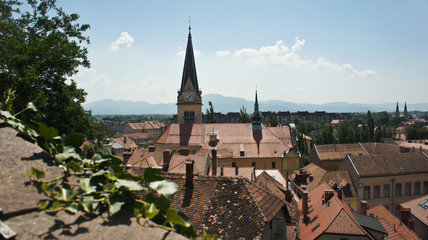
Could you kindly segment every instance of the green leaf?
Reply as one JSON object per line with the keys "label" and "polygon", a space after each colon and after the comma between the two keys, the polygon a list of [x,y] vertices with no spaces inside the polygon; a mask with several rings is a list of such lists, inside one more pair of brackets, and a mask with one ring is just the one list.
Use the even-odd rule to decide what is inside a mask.
{"label": "green leaf", "polygon": [[71,146],[77,149],[81,147],[85,139],[83,134],[77,133],[75,133],[70,135],[65,138],[65,145],[67,146]]}
{"label": "green leaf", "polygon": [[49,206],[50,202],[47,200],[42,200],[38,202],[38,205],[39,209],[43,210],[47,208]]}
{"label": "green leaf", "polygon": [[176,183],[170,182],[166,180],[161,180],[163,181],[159,181],[151,182],[149,186],[154,190],[161,194],[165,195],[167,198],[171,198],[174,193],[178,190],[178,186]]}
{"label": "green leaf", "polygon": [[31,102],[28,103],[26,108],[29,109],[33,110],[35,112],[39,111],[38,110],[35,105]]}
{"label": "green leaf", "polygon": [[159,169],[150,168],[146,168],[144,171],[144,180],[148,182],[151,182],[163,180],[165,179],[157,174],[161,174],[161,170]]}
{"label": "green leaf", "polygon": [[[156,200],[156,205],[158,209],[160,209],[163,214],[166,214],[168,209],[170,208],[170,202],[168,198],[163,195],[159,195],[161,196]],[[148,197],[150,196],[149,194]],[[146,198],[147,200],[147,197]]]}
{"label": "green leaf", "polygon": [[61,192],[53,198],[57,199],[55,200],[64,201],[71,201],[78,193],[71,190],[67,189],[61,187]]}
{"label": "green leaf", "polygon": [[74,172],[79,173],[83,172],[83,168],[79,165],[80,164],[74,161],[71,161],[65,164],[66,171],[67,170],[72,169]]}
{"label": "green leaf", "polygon": [[45,140],[49,140],[55,138],[53,137],[58,136],[58,130],[54,128],[50,127],[49,128],[46,124],[35,121],[32,121],[38,125],[39,129],[38,129],[40,134]]}
{"label": "green leaf", "polygon": [[63,153],[59,153],[55,155],[55,161],[59,164],[63,163],[66,160],[70,158],[81,159],[80,155],[76,153],[74,148],[72,147],[65,146],[64,149]]}
{"label": "green leaf", "polygon": [[112,214],[114,214],[120,210],[123,204],[124,206],[125,202],[125,201],[123,196],[117,192],[113,194],[112,194],[109,199],[109,212]]}
{"label": "green leaf", "polygon": [[59,184],[59,182],[47,183],[45,182],[41,184],[41,187],[42,191],[47,192],[52,192],[56,186],[57,187]]}
{"label": "green leaf", "polygon": [[68,212],[76,213],[80,212],[79,205],[79,204],[75,202],[71,202],[67,204],[66,205],[65,210],[70,211]]}
{"label": "green leaf", "polygon": [[113,192],[115,189],[115,183],[106,183],[108,184],[104,184],[103,187],[103,191],[106,192]]}
{"label": "green leaf", "polygon": [[88,178],[83,178],[79,180],[79,184],[82,190],[87,194],[89,194],[96,191],[96,186],[91,185],[90,180],[92,179]]}
{"label": "green leaf", "polygon": [[61,210],[64,206],[65,208],[65,203],[57,202],[59,201],[54,201],[52,205],[49,209],[51,211],[56,211]]}
{"label": "green leaf", "polygon": [[32,167],[31,172],[27,174],[31,177],[29,178],[41,179],[45,177],[45,172],[36,168]]}
{"label": "green leaf", "polygon": [[145,215],[146,219],[150,220],[154,218],[160,211],[160,210],[156,208],[155,204],[152,203],[145,206]]}
{"label": "green leaf", "polygon": [[140,184],[134,181],[121,179],[117,179],[115,184],[117,188],[119,188],[123,186],[127,188],[131,191],[140,191],[144,189]]}
{"label": "green leaf", "polygon": [[85,212],[91,213],[93,210],[94,197],[92,196],[85,196],[80,202],[80,204],[83,208]]}
{"label": "green leaf", "polygon": [[100,170],[92,174],[93,177],[100,176],[104,175],[106,172],[105,170]]}
{"label": "green leaf", "polygon": [[172,226],[176,225],[180,225],[185,227],[189,227],[192,225],[188,218],[183,218],[183,214],[178,212],[177,210],[169,208],[167,212],[166,221],[168,223],[172,223]]}

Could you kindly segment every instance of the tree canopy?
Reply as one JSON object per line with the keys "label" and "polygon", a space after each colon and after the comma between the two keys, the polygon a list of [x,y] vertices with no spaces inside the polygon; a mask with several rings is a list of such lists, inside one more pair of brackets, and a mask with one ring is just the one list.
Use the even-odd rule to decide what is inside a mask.
{"label": "tree canopy", "polygon": [[85,102],[86,92],[82,89],[78,88],[76,82],[70,78],[77,73],[79,67],[90,67],[86,45],[89,44],[89,38],[83,34],[91,27],[87,24],[78,24],[79,15],[65,13],[61,8],[56,6],[56,0],[27,0],[27,2],[0,0],[0,101],[5,102],[9,88],[13,90],[15,97],[13,105],[17,111],[25,108],[28,102],[32,102],[44,113],[43,120],[50,125],[58,129],[61,133],[82,132],[91,138],[95,137],[92,128],[94,124],[90,119],[90,112],[85,111],[81,105]]}
{"label": "tree canopy", "polygon": [[238,120],[238,123],[250,123],[251,121],[250,115],[247,112],[245,107],[243,105],[240,109]]}
{"label": "tree canopy", "polygon": [[212,103],[213,102],[209,101],[209,107],[210,105],[209,109],[206,109],[207,124],[208,123],[217,123],[219,122],[215,112],[214,113],[214,108]]}

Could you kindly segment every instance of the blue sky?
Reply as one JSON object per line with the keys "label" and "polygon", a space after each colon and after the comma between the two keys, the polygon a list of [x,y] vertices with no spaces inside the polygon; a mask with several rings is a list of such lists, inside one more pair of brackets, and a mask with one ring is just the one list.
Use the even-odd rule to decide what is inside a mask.
{"label": "blue sky", "polygon": [[80,23],[89,23],[92,27],[86,34],[90,36],[89,55],[92,65],[91,69],[82,69],[73,78],[88,92],[87,101],[90,102],[106,98],[120,100],[145,101],[152,103],[174,103],[181,79],[190,15],[199,84],[204,94],[214,93],[253,100],[256,85],[259,93],[259,100],[281,100],[302,103],[313,103],[317,104],[341,101],[353,103],[371,103],[400,102],[415,103],[428,102],[428,0],[402,1],[254,1],[142,1],[58,0],[57,4],[69,13],[74,12],[80,14]]}

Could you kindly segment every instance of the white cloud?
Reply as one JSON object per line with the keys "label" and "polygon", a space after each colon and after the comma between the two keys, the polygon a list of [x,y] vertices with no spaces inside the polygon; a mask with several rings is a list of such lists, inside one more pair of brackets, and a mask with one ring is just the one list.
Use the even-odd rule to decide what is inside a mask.
{"label": "white cloud", "polygon": [[[176,54],[179,56],[180,56],[184,57],[186,52],[185,50],[180,50],[182,51],[178,51]],[[201,52],[196,50],[194,50],[194,56],[197,57],[199,56]]]}
{"label": "white cloud", "polygon": [[126,48],[130,48],[132,45],[134,41],[134,39],[131,35],[126,32],[122,32],[119,38],[110,45],[110,49],[115,51],[116,50]]}
{"label": "white cloud", "polygon": [[355,69],[352,65],[348,64],[334,64],[330,62],[323,58],[318,58],[318,59],[315,64],[310,68],[315,69],[325,69],[330,71],[341,72],[348,72],[353,77],[370,77],[378,75],[374,71],[370,70],[364,70],[362,71]]}
{"label": "white cloud", "polygon": [[220,57],[227,56],[231,54],[231,52],[227,51],[217,51],[216,54],[219,58]]}
{"label": "white cloud", "polygon": [[305,43],[305,40],[300,40],[296,37],[296,41],[293,46],[291,51],[282,40],[276,42],[276,44],[272,46],[265,46],[260,48],[259,50],[247,48],[235,51],[234,55],[240,57],[247,58],[250,63],[257,65],[295,65],[307,64],[308,62],[301,59],[297,53]]}

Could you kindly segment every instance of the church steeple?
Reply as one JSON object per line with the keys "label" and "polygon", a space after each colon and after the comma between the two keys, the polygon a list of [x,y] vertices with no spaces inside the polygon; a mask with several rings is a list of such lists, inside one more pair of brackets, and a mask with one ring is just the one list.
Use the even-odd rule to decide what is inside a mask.
{"label": "church steeple", "polygon": [[202,123],[202,93],[199,89],[194,56],[193,49],[191,31],[190,22],[189,24],[189,29],[187,45],[185,58],[182,79],[180,88],[178,92],[177,101],[177,121],[181,124],[185,124]]}
{"label": "church steeple", "polygon": [[394,114],[395,117],[399,117],[400,115],[398,102],[397,100],[395,115]]}
{"label": "church steeple", "polygon": [[403,113],[404,117],[407,117],[408,112],[407,111],[407,105],[405,101],[404,109]]}
{"label": "church steeple", "polygon": [[181,94],[185,89],[187,82],[190,81],[191,85],[192,86],[194,91],[200,96],[202,93],[199,89],[197,76],[195,62],[193,47],[192,43],[191,28],[189,23],[189,29],[187,45],[186,50],[185,59],[182,78],[181,85],[181,87],[179,91],[179,97]]}
{"label": "church steeple", "polygon": [[260,111],[259,110],[258,98],[257,93],[257,89],[255,95],[254,111],[252,115],[252,130],[262,130],[263,128],[261,124],[262,120]]}

